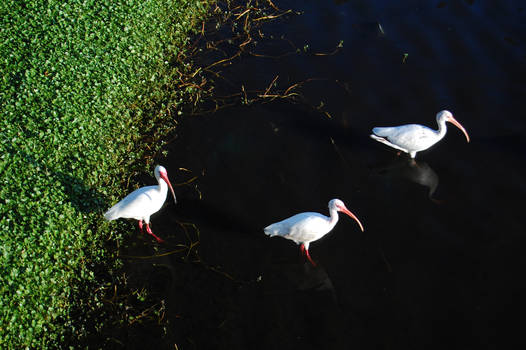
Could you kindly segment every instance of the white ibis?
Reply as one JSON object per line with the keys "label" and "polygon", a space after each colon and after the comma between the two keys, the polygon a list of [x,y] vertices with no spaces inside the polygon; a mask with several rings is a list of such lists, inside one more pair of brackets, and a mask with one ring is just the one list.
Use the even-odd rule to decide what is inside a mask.
{"label": "white ibis", "polygon": [[355,219],[363,232],[364,228],[356,216],[348,210],[343,202],[338,199],[332,199],[328,205],[330,213],[330,218],[321,214],[313,212],[308,212],[297,214],[287,219],[270,225],[264,229],[265,234],[272,236],[279,236],[293,241],[297,244],[301,244],[300,247],[302,254],[305,254],[314,267],[316,265],[309,255],[309,247],[310,243],[323,237],[333,229],[339,219],[338,210]]}
{"label": "white ibis", "polygon": [[160,210],[166,199],[169,186],[176,204],[176,198],[171,184],[168,178],[166,169],[159,165],[155,167],[154,173],[158,182],[158,186],[148,186],[140,188],[134,191],[112,207],[104,214],[105,219],[109,221],[121,218],[130,218],[138,220],[141,232],[143,232],[143,220],[146,224],[146,229],[147,233],[153,236],[160,244],[163,240],[155,235],[151,230],[149,224],[150,216]]}
{"label": "white ibis", "polygon": [[411,124],[394,127],[377,127],[373,128],[373,133],[370,137],[391,147],[407,153],[414,159],[417,152],[428,149],[444,137],[447,129],[446,122],[451,122],[463,132],[468,142],[470,141],[468,134],[464,128],[453,116],[451,112],[444,110],[437,114],[436,119],[439,126],[438,131],[432,129],[422,125],[416,124]]}

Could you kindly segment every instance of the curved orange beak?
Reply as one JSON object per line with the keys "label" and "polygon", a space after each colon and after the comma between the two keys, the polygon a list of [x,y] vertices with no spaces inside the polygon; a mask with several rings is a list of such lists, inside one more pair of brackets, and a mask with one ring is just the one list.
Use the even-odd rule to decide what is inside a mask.
{"label": "curved orange beak", "polygon": [[455,118],[452,117],[448,118],[449,123],[450,122],[460,129],[464,134],[466,138],[468,143],[470,142],[470,139],[468,134],[464,127],[455,119]]}
{"label": "curved orange beak", "polygon": [[357,217],[345,207],[344,206],[342,207],[338,207],[338,209],[342,212],[346,214],[352,218],[357,222],[360,227],[360,228],[363,233],[364,229],[363,226]]}
{"label": "curved orange beak", "polygon": [[174,200],[175,205],[176,203],[176,197],[174,191],[166,173],[161,173],[160,176],[168,185],[172,193]]}

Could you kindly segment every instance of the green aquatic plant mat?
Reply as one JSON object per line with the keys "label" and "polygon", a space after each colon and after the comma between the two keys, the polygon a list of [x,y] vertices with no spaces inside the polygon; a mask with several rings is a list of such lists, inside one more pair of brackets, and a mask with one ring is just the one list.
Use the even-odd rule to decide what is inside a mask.
{"label": "green aquatic plant mat", "polygon": [[105,242],[119,238],[110,236],[109,226],[100,225],[102,212],[110,202],[123,194],[124,173],[144,155],[144,147],[140,143],[145,134],[164,131],[156,127],[162,119],[170,120],[169,111],[184,99],[184,93],[173,90],[178,72],[186,68],[177,66],[177,57],[190,42],[190,33],[200,29],[200,20],[207,11],[207,1],[164,0],[92,1],[73,1],[5,0],[0,3],[0,246],[0,348],[58,348],[70,337],[83,336],[83,326],[71,319],[71,309],[97,309],[103,302],[97,297],[95,267],[107,266],[111,252],[106,251]]}

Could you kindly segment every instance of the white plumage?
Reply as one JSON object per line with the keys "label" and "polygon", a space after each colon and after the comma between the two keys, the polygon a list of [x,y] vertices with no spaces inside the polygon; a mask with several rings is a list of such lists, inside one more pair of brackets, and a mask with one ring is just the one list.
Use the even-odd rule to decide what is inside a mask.
{"label": "white plumage", "polygon": [[427,149],[439,141],[445,136],[447,129],[446,122],[451,122],[461,130],[465,135],[468,142],[470,141],[469,136],[464,128],[453,116],[451,112],[444,110],[437,114],[436,118],[439,128],[438,130],[434,130],[425,126],[417,124],[411,124],[394,127],[377,127],[373,128],[373,133],[370,137],[391,147],[407,153],[414,159],[417,152]]}
{"label": "white plumage", "polygon": [[331,231],[339,220],[338,210],[348,215],[357,222],[363,232],[363,227],[357,217],[347,209],[344,203],[338,199],[332,199],[329,203],[330,218],[321,214],[313,212],[308,212],[297,214],[287,219],[270,225],[264,229],[265,234],[272,236],[279,236],[291,240],[300,245],[301,253],[305,253],[308,259],[314,266],[316,265],[309,255],[309,247],[310,243],[321,238]]}
{"label": "white plumage", "polygon": [[161,209],[166,199],[169,186],[176,203],[176,198],[171,184],[168,178],[166,169],[163,166],[157,165],[154,171],[155,176],[158,182],[158,186],[148,186],[140,188],[134,191],[112,207],[104,214],[104,218],[109,221],[121,218],[129,218],[138,220],[140,229],[142,233],[143,220],[146,224],[146,230],[151,235],[159,242],[163,242],[163,240],[156,236],[151,230],[149,226],[150,216]]}

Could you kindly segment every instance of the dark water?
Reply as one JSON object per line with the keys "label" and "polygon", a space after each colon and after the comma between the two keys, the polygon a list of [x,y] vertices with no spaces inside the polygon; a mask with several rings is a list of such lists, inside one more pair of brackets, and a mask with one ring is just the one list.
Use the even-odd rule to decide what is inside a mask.
{"label": "dark water", "polygon": [[[128,349],[150,344],[161,348],[198,349],[418,349],[427,348],[500,349],[506,341],[524,345],[524,277],[526,232],[524,222],[526,126],[524,110],[526,73],[526,5],[521,1],[302,1],[279,3],[280,7],[304,11],[302,15],[289,16],[263,27],[267,34],[283,35],[307,52],[276,59],[246,56],[221,71],[232,82],[217,93],[237,93],[241,87],[264,90],[277,74],[283,87],[310,78],[324,79],[306,84],[302,90],[306,101],[317,107],[322,101],[331,118],[305,105],[280,101],[227,108],[206,117],[186,117],[178,129],[178,138],[168,147],[169,159],[160,159],[175,183],[198,176],[190,185],[176,187],[178,205],[170,204],[152,219],[154,232],[169,242],[155,252],[153,240],[137,238],[150,254],[169,252],[186,239],[180,222],[194,223],[200,231],[199,244],[185,263],[179,253],[156,259],[133,261],[166,306],[166,330],[129,334]],[[329,235],[311,245],[311,255],[319,267],[310,267],[293,242],[264,236],[262,228],[301,211],[316,211],[327,214],[327,202],[340,197],[365,225],[365,233],[360,232],[355,222],[344,216]],[[416,122],[436,128],[435,114],[442,109],[450,109],[471,135],[472,142],[468,144],[461,132],[450,124],[446,137],[430,150],[418,154],[416,165],[368,137],[372,127]],[[331,52],[342,39],[343,47],[336,55],[316,56],[314,52]],[[197,231],[186,225],[193,240]]]}

